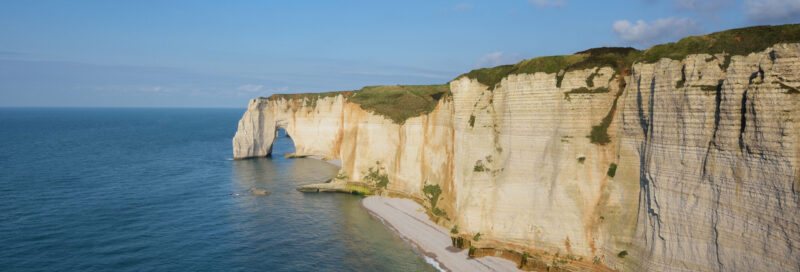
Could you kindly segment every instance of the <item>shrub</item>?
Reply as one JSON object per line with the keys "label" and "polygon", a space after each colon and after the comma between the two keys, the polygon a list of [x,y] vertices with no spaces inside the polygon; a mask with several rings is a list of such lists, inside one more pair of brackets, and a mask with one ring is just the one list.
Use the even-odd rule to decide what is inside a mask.
{"label": "shrub", "polygon": [[593,79],[599,74],[599,68],[598,68],[591,74],[587,77],[586,82],[587,87],[591,88],[594,87]]}
{"label": "shrub", "polygon": [[437,216],[443,217],[447,217],[447,213],[437,207],[433,207],[435,208],[432,208],[432,213]]}
{"label": "shrub", "polygon": [[490,170],[485,167],[484,167],[482,160],[478,160],[473,168],[474,172],[482,172]]}
{"label": "shrub", "polygon": [[439,185],[425,185],[423,189],[423,193],[428,197],[432,207],[436,207],[437,203],[439,197],[442,192]]}
{"label": "shrub", "polygon": [[474,127],[475,120],[475,116],[473,115],[471,115],[468,122],[469,122],[470,127]]}
{"label": "shrub", "polygon": [[675,89],[679,89],[684,87],[685,81],[685,79],[681,79],[680,81],[676,82]]}
{"label": "shrub", "polygon": [[473,236],[472,240],[477,241],[479,241],[481,236],[480,232],[479,232]]}
{"label": "shrub", "polygon": [[613,163],[611,163],[607,172],[607,175],[611,177],[614,177],[617,169],[617,164]]}
{"label": "shrub", "polygon": [[557,88],[561,88],[561,85],[564,77],[566,73],[564,71],[560,71],[556,76],[556,86]]}
{"label": "shrub", "polygon": [[623,258],[627,256],[628,254],[629,253],[625,250],[620,251],[617,255],[619,258]]}
{"label": "shrub", "polygon": [[576,88],[564,93],[564,98],[567,100],[571,99],[570,98],[570,94],[586,94],[603,93],[607,93],[611,91],[607,88],[603,87],[599,87],[594,89],[590,89],[585,87],[579,87],[581,88]]}
{"label": "shrub", "polygon": [[451,230],[451,232],[450,230],[451,234],[457,234],[459,233],[458,228],[457,224],[456,226],[455,224],[454,226]]}
{"label": "shrub", "polygon": [[527,259],[531,257],[527,252],[524,252],[522,255],[520,262],[520,264],[519,268],[522,268],[527,265]]}
{"label": "shrub", "polygon": [[616,95],[611,108],[605,117],[602,119],[600,124],[592,127],[589,137],[592,143],[600,145],[604,145],[610,142],[610,136],[607,131],[610,125],[613,120],[614,115],[617,106],[618,100],[622,93],[621,89]]}
{"label": "shrub", "polygon": [[[423,188],[423,192],[428,199],[431,205],[431,211],[434,215],[443,217],[447,217],[446,213],[442,210],[437,207],[438,200],[442,192],[439,185],[427,185]],[[457,228],[453,227],[456,231],[457,233]]]}
{"label": "shrub", "polygon": [[365,176],[364,180],[369,183],[373,183],[379,188],[386,188],[389,182],[388,174],[380,172],[384,169],[381,165],[379,161],[376,162],[377,167],[369,167]]}
{"label": "shrub", "polygon": [[470,257],[474,257],[476,252],[476,248],[474,246],[470,246],[468,253],[469,258]]}
{"label": "shrub", "polygon": [[577,159],[578,163],[579,163],[583,164],[586,158],[584,157],[580,157]]}

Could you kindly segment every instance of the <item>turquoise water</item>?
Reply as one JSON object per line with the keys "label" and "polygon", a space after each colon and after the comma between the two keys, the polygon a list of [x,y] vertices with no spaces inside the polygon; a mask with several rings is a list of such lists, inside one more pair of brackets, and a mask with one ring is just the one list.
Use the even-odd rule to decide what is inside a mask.
{"label": "turquoise water", "polygon": [[[231,161],[231,141],[243,109],[0,109],[0,265],[0,271],[38,270],[45,271],[434,271],[429,264],[360,206],[358,196],[339,194],[303,194],[294,190],[299,185],[321,182],[337,174],[334,166],[312,159],[284,159],[281,154],[294,151],[291,140],[283,136],[276,141],[273,158]],[[267,189],[273,193],[268,196],[251,196],[246,191],[252,188]]]}

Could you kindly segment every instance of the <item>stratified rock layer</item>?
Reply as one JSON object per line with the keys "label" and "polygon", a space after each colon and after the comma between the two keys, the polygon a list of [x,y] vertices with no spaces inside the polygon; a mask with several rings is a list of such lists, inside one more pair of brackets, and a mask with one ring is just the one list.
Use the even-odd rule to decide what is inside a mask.
{"label": "stratified rock layer", "polygon": [[[276,129],[283,127],[294,140],[297,155],[316,155],[342,159],[343,167],[333,183],[362,184],[386,193],[407,196],[425,203],[440,224],[456,228],[463,237],[481,234],[473,246],[577,256],[600,262],[614,269],[666,271],[800,271],[800,95],[791,90],[800,86],[800,44],[779,44],[760,52],[732,57],[728,65],[723,55],[690,55],[682,60],[663,59],[653,64],[637,63],[624,76],[605,66],[567,72],[558,88],[556,73],[510,74],[491,90],[474,79],[460,77],[450,83],[452,95],[441,99],[432,113],[408,119],[402,125],[362,109],[359,105],[348,102],[345,94],[317,98],[259,98],[251,101],[233,141],[235,159],[270,155]],[[605,119],[611,121],[607,128],[611,141],[601,146],[586,136]],[[580,87],[596,90],[607,88],[608,92],[570,93]],[[379,182],[384,174],[388,183]]]}
{"label": "stratified rock layer", "polygon": [[[797,162],[800,158],[800,94],[794,94],[780,84],[798,86],[800,82],[800,44],[779,44],[765,51],[744,56],[733,56],[726,72],[721,69],[721,59],[706,55],[693,55],[681,61],[663,60],[654,64],[638,64],[634,66],[632,82],[626,92],[621,138],[626,161],[621,163],[641,185],[636,236],[630,252],[636,260],[629,265],[636,269],[666,270],[797,271],[800,267],[800,166]],[[681,78],[685,78],[684,88],[674,88]]]}

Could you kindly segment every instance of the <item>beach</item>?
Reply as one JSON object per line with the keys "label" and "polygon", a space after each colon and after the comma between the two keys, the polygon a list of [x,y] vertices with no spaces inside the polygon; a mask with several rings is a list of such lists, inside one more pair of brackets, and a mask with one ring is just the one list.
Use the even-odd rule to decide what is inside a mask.
{"label": "beach", "polygon": [[490,256],[479,258],[468,258],[468,250],[452,247],[449,230],[432,222],[423,211],[423,207],[411,200],[407,199],[370,196],[361,200],[362,206],[405,240],[415,246],[418,251],[426,256],[435,260],[439,264],[433,264],[443,271],[520,271],[514,262],[504,259]]}
{"label": "beach", "polygon": [[[370,196],[361,200],[361,204],[371,215],[380,219],[382,223],[414,247],[417,251],[428,259],[435,268],[445,271],[521,271],[514,262],[502,258],[489,256],[478,258],[472,258],[468,256],[468,250],[453,247],[449,232],[446,228],[430,221],[422,206],[410,199]],[[341,168],[341,159],[327,159],[322,156],[308,156],[311,158],[320,160]]]}

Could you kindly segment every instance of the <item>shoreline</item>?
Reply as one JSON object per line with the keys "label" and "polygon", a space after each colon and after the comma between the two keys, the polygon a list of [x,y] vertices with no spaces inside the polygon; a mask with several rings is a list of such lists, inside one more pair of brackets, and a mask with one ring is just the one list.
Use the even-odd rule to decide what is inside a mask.
{"label": "shoreline", "polygon": [[448,230],[430,221],[420,205],[410,199],[369,196],[360,201],[362,207],[378,219],[398,236],[409,243],[424,257],[432,258],[443,271],[522,271],[517,268],[517,264],[511,261],[497,257],[490,256],[478,258],[472,258],[468,256],[468,250],[453,247]]}
{"label": "shoreline", "polygon": [[312,156],[308,156],[308,158],[316,159],[327,163],[337,167],[341,169],[342,167],[342,163],[341,159],[329,159],[323,156],[317,155],[310,155]]}
{"label": "shoreline", "polygon": [[[478,258],[468,257],[468,249],[460,249],[452,246],[449,230],[429,220],[428,216],[423,212],[424,208],[412,200],[404,198],[394,198],[378,196],[370,196],[359,200],[360,206],[366,210],[369,214],[376,218],[393,233],[412,246],[412,250],[421,256],[426,262],[439,271],[521,271],[514,262],[499,257],[487,256]],[[308,158],[320,160],[341,169],[343,162],[339,159],[331,159],[317,155],[308,156]]]}

